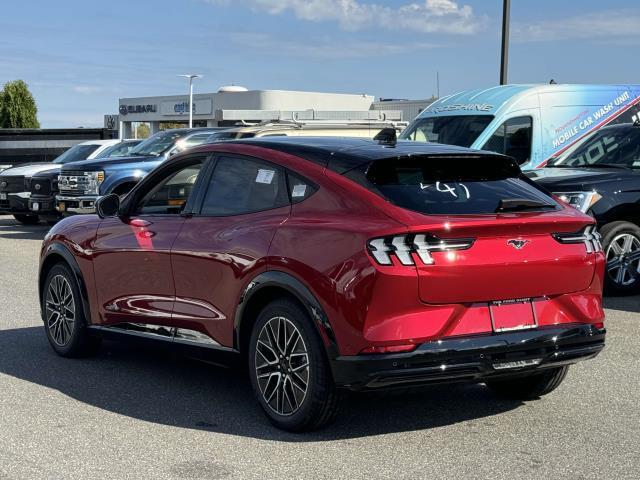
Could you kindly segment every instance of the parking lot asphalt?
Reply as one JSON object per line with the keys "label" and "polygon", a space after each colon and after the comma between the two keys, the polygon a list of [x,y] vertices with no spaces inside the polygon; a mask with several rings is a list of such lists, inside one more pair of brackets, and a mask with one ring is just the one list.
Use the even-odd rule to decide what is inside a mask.
{"label": "parking lot asphalt", "polygon": [[20,227],[9,217],[0,215],[0,479],[125,479],[129,478],[224,479],[315,478],[508,479],[639,479],[640,471],[640,296],[606,299],[608,343],[600,357],[573,367],[559,389],[539,401],[523,402],[500,400],[482,385],[441,385],[406,394],[351,395],[336,423],[321,431],[302,435],[283,433],[269,424],[252,397],[246,379],[238,372],[133,344],[106,343],[98,356],[88,359],[70,360],[57,357],[47,343],[39,316],[36,281],[39,247],[48,226]]}

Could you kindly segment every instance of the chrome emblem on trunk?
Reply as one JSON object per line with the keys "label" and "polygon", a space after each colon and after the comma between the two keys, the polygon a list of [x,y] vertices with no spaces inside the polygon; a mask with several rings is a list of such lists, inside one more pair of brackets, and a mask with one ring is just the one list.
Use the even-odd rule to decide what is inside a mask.
{"label": "chrome emblem on trunk", "polygon": [[530,243],[530,241],[529,240],[515,239],[511,239],[507,241],[507,245],[509,245],[518,250],[522,249],[526,244]]}

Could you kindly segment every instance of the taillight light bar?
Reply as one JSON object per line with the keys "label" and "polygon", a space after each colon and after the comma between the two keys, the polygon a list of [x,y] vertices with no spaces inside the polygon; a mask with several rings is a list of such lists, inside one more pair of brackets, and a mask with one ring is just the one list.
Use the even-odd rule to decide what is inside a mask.
{"label": "taillight light bar", "polygon": [[575,244],[584,243],[587,253],[603,252],[603,248],[601,242],[601,235],[598,233],[595,225],[589,225],[581,231],[572,233],[556,233],[552,236],[559,242],[565,244]]}
{"label": "taillight light bar", "polygon": [[415,265],[413,254],[414,252],[425,265],[433,265],[435,262],[430,252],[437,251],[444,252],[448,251],[465,250],[471,247],[475,240],[471,238],[461,239],[441,239],[431,234],[407,234],[405,235],[399,235],[375,238],[368,241],[367,248],[370,254],[378,264],[386,266],[393,265],[392,255],[396,256],[401,264],[407,266]]}

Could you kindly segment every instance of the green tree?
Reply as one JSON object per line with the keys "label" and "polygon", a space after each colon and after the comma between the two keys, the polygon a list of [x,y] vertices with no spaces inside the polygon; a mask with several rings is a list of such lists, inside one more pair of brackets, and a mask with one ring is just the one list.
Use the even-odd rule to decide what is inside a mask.
{"label": "green tree", "polygon": [[150,127],[148,123],[140,123],[136,128],[136,134],[135,138],[142,139],[144,139],[150,136]]}
{"label": "green tree", "polygon": [[159,128],[160,131],[171,129],[183,128],[187,127],[188,124],[187,124],[183,122],[161,122]]}
{"label": "green tree", "polygon": [[26,83],[21,80],[17,80],[6,83],[2,92],[0,103],[0,128],[41,128],[37,118],[37,108],[36,103]]}

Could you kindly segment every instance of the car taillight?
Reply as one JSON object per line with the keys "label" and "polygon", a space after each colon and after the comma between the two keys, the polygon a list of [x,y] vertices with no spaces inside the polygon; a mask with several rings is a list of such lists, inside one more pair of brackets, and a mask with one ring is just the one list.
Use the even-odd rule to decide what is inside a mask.
{"label": "car taillight", "polygon": [[601,236],[597,231],[595,225],[589,225],[581,231],[572,233],[556,233],[552,236],[559,242],[565,244],[575,244],[584,243],[587,253],[603,252],[603,248],[601,242]]}
{"label": "car taillight", "polygon": [[370,254],[378,264],[387,266],[393,264],[391,256],[395,255],[401,264],[406,266],[415,265],[414,252],[422,262],[428,266],[435,262],[430,252],[437,251],[443,252],[469,249],[473,244],[476,239],[442,239],[430,234],[407,234],[385,237],[375,238],[368,241],[367,248]]}

